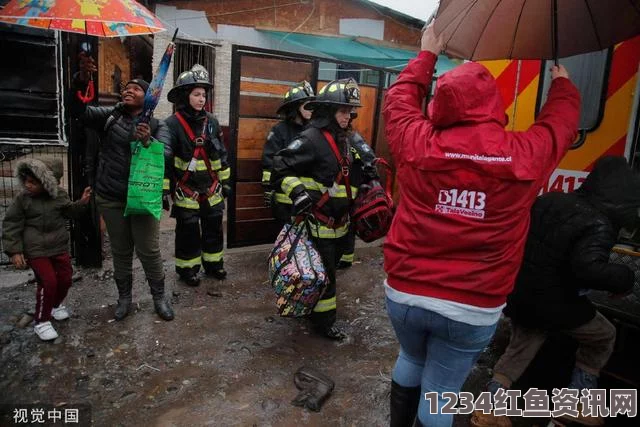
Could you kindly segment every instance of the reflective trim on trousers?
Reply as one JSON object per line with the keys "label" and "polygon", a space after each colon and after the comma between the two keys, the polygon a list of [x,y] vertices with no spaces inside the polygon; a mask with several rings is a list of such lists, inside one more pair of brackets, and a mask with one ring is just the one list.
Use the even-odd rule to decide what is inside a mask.
{"label": "reflective trim on trousers", "polygon": [[291,204],[293,203],[291,199],[286,195],[285,194],[276,192],[275,195],[275,201],[279,203],[292,205]]}
{"label": "reflective trim on trousers", "polygon": [[342,261],[352,263],[353,263],[354,259],[354,253],[344,253],[340,259],[340,261]]}
{"label": "reflective trim on trousers", "polygon": [[319,300],[315,307],[314,306],[313,312],[327,312],[332,310],[336,310],[337,306],[336,305],[336,298],[334,295],[334,297],[327,299],[323,299]]}
{"label": "reflective trim on trousers", "polygon": [[218,262],[222,261],[223,257],[223,251],[218,252],[214,253],[208,253],[203,251],[202,254],[202,260],[205,262]]}
{"label": "reflective trim on trousers", "polygon": [[190,268],[201,265],[201,258],[199,255],[198,257],[187,260],[178,258],[175,259],[175,266],[181,268]]}

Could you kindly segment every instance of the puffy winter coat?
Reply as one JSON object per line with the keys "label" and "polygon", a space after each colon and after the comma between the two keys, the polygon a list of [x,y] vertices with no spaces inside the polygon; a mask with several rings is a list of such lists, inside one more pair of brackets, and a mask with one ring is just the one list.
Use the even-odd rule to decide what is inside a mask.
{"label": "puffy winter coat", "polygon": [[66,191],[57,185],[62,174],[62,160],[43,161],[36,159],[29,159],[18,162],[16,169],[16,176],[24,183],[22,176],[25,170],[30,172],[43,184],[44,192],[36,196],[32,196],[25,190],[16,196],[5,215],[2,228],[2,242],[4,251],[10,256],[22,253],[29,259],[54,256],[69,251],[69,235],[66,218],[77,218],[86,212],[85,206],[75,202],[71,202]]}
{"label": "puffy winter coat", "polygon": [[[113,107],[87,107],[81,117],[84,125],[96,130],[100,136],[100,144],[95,181],[95,190],[98,195],[107,200],[122,202],[126,203],[131,160],[130,142],[135,140],[134,135],[136,124],[136,117],[131,116],[121,103]],[[152,137],[166,144],[169,137],[167,128],[163,121],[152,119],[150,123]]]}
{"label": "puffy winter coat", "polygon": [[[195,137],[201,137],[204,133],[204,140],[203,145],[211,167],[222,186],[228,186],[231,173],[227,158],[227,152],[223,144],[222,132],[216,118],[210,113],[204,111],[200,114],[194,114],[193,110],[180,109],[179,112],[189,125]],[[166,124],[169,131],[169,137],[165,146],[166,168],[170,170],[168,176],[171,182],[170,186],[172,191],[182,179],[194,155],[195,145],[175,115],[173,115],[166,119]],[[205,195],[213,183],[213,179],[202,157],[196,161],[196,169],[189,176],[184,185],[193,191]],[[209,198],[209,204],[220,209],[224,208],[224,199],[219,186],[218,192]],[[186,198],[181,200],[176,199],[176,205],[187,208],[199,209],[199,205],[196,201]],[[203,133],[203,126],[205,122],[205,116],[207,125]]]}
{"label": "puffy winter coat", "polygon": [[572,193],[549,193],[537,198],[531,212],[531,224],[526,244],[523,262],[513,292],[509,297],[505,312],[514,322],[531,328],[556,329],[571,329],[586,323],[595,316],[595,308],[586,295],[581,295],[580,289],[595,289],[618,293],[629,291],[634,286],[634,274],[627,266],[609,263],[610,252],[616,241],[620,228],[625,225],[633,229],[638,223],[638,210],[640,206],[640,178],[632,173],[624,158],[608,157],[599,161],[580,189]]}
{"label": "puffy winter coat", "polygon": [[[337,222],[346,217],[348,221],[335,228],[320,220],[320,227],[312,227],[312,234],[321,238],[338,238],[343,236],[349,231],[348,214],[351,206],[344,181],[336,188],[332,188],[341,166],[321,131],[326,128],[326,119],[312,120],[310,125],[291,143],[274,157],[273,169],[271,180],[275,188],[279,188],[294,201],[303,191],[307,191],[316,205],[323,194],[331,189],[330,197],[327,202],[319,211]],[[358,187],[376,177],[375,171],[368,161],[372,152],[361,138],[357,139],[350,133],[332,130],[331,132],[343,157],[350,161],[349,175],[352,198],[357,197]],[[367,150],[362,155],[358,154],[363,150]],[[342,132],[344,137],[339,137]]]}
{"label": "puffy winter coat", "polygon": [[400,190],[398,207],[384,245],[385,265],[389,285],[396,290],[411,294],[448,300],[486,308],[500,307],[511,291],[521,262],[529,221],[529,211],[540,188],[558,164],[577,135],[580,100],[579,92],[568,79],[558,78],[553,81],[545,104],[533,125],[525,132],[505,131],[507,121],[502,100],[494,79],[485,67],[476,63],[463,64],[440,77],[426,118],[421,109],[432,78],[436,55],[423,50],[402,72],[387,93],[383,112],[387,139],[395,163]]}

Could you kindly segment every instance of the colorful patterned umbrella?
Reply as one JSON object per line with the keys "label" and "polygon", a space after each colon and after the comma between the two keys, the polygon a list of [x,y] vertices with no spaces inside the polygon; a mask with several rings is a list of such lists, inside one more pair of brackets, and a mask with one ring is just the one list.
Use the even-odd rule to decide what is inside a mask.
{"label": "colorful patterned umbrella", "polygon": [[162,23],[149,11],[143,6],[133,0],[10,0],[0,12],[0,22],[52,30],[80,33],[100,37],[118,37],[154,33],[166,30]]}
{"label": "colorful patterned umbrella", "polygon": [[167,47],[165,52],[159,64],[155,74],[145,94],[143,110],[142,114],[140,118],[140,122],[148,123],[152,116],[153,112],[159,101],[160,97],[168,71],[169,67],[175,48],[175,40],[178,33],[178,29],[176,29],[172,40]]}

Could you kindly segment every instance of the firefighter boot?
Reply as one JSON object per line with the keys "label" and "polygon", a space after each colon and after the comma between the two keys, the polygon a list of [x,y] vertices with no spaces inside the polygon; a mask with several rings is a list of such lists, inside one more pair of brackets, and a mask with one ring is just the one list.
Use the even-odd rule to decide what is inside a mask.
{"label": "firefighter boot", "polygon": [[154,308],[159,317],[163,319],[169,321],[174,319],[174,313],[170,304],[165,298],[164,291],[164,278],[157,280],[148,279],[149,284],[154,304]]}
{"label": "firefighter boot", "polygon": [[390,427],[413,427],[416,417],[421,394],[421,386],[411,387],[405,387],[400,385],[393,380],[391,384],[390,403]]}
{"label": "firefighter boot", "polygon": [[115,279],[115,280],[119,295],[116,308],[114,314],[115,320],[119,321],[124,319],[129,313],[131,308],[132,300],[132,277],[128,277],[124,279]]}
{"label": "firefighter boot", "polygon": [[205,268],[205,275],[213,277],[218,280],[223,280],[226,278],[227,274],[226,270],[223,267],[221,262],[220,265],[215,267],[209,267]]}
{"label": "firefighter boot", "polygon": [[320,411],[323,404],[333,391],[334,387],[334,381],[316,369],[309,367],[301,367],[294,375],[294,382],[297,388],[301,391],[292,402],[293,405],[306,407],[308,409],[316,412]]}

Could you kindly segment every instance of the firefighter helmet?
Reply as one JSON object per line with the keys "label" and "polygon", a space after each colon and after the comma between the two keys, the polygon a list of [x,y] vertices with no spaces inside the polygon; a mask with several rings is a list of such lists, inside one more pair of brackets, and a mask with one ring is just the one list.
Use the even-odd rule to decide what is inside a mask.
{"label": "firefighter helmet", "polygon": [[195,87],[202,87],[208,90],[213,87],[209,80],[209,74],[205,67],[199,64],[195,64],[190,70],[182,72],[178,77],[174,86],[169,92],[167,96],[168,101],[174,103],[178,102],[180,97],[180,93],[184,91],[189,90]]}
{"label": "firefighter helmet", "polygon": [[360,107],[360,90],[356,81],[352,78],[336,80],[329,83],[320,90],[316,99],[305,106],[306,109],[312,110],[316,107],[323,105],[332,105],[343,106]]}
{"label": "firefighter helmet", "polygon": [[278,108],[276,113],[279,114],[283,111],[282,110],[289,106],[293,106],[307,101],[311,101],[315,99],[315,95],[313,89],[309,83],[305,80],[290,87],[290,89],[284,94],[283,99],[281,104]]}

